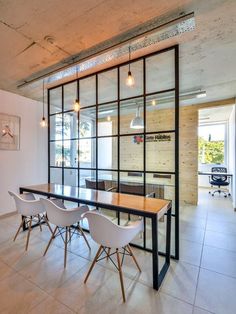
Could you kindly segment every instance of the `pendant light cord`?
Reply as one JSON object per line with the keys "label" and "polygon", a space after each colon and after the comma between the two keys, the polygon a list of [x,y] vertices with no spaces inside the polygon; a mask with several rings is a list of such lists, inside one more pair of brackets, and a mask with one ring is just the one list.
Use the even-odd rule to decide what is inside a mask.
{"label": "pendant light cord", "polygon": [[130,67],[131,53],[131,47],[129,45],[129,73],[130,71]]}
{"label": "pendant light cord", "polygon": [[44,116],[44,78],[43,80],[43,118]]}

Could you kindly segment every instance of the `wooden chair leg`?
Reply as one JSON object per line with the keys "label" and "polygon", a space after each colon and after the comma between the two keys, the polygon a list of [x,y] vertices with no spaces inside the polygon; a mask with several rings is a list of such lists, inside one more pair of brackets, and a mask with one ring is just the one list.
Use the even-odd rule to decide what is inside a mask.
{"label": "wooden chair leg", "polygon": [[41,218],[39,214],[38,213],[38,217],[40,229],[41,233],[42,231]]}
{"label": "wooden chair leg", "polygon": [[117,258],[118,266],[120,281],[122,293],[123,301],[124,302],[126,301],[124,288],[123,277],[121,265],[119,254],[119,250],[117,249],[116,248],[116,252]]}
{"label": "wooden chair leg", "polygon": [[140,273],[141,271],[141,269],[134,255],[132,250],[131,249],[130,245],[127,245],[127,248],[130,253],[132,258],[133,258],[134,262],[136,265]]}
{"label": "wooden chair leg", "polygon": [[64,259],[64,268],[66,268],[67,258],[67,249],[68,239],[68,235],[69,231],[67,226],[66,228],[65,237],[65,244]]}
{"label": "wooden chair leg", "polygon": [[28,231],[26,245],[25,249],[27,252],[30,237],[32,222],[32,218],[31,216],[29,223]]}
{"label": "wooden chair leg", "polygon": [[56,232],[58,228],[59,227],[56,227],[52,234],[52,235],[47,246],[43,255],[44,256],[45,256],[50,246],[52,241],[55,236]]}
{"label": "wooden chair leg", "polygon": [[91,272],[100,254],[102,249],[103,249],[103,246],[101,245],[98,250],[94,259],[91,266],[90,267],[88,272],[85,278],[84,283],[86,283]]}
{"label": "wooden chair leg", "polygon": [[15,241],[20,231],[20,230],[23,226],[25,218],[22,218],[22,221],[14,237],[13,241]]}
{"label": "wooden chair leg", "polygon": [[44,216],[44,220],[48,227],[51,233],[52,235],[53,233],[53,231],[46,216]]}
{"label": "wooden chair leg", "polygon": [[84,233],[81,227],[78,225],[78,229],[79,229],[87,245],[89,249],[90,251],[91,249],[91,248],[87,239],[87,238]]}

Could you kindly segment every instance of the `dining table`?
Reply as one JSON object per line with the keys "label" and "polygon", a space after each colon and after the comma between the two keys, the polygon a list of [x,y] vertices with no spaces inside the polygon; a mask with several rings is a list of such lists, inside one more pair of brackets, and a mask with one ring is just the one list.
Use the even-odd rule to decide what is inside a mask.
{"label": "dining table", "polygon": [[[30,192],[31,193],[44,196],[48,198],[56,198],[81,204],[90,205],[116,211],[119,213],[125,213],[151,219],[151,229],[152,247],[150,251],[152,255],[152,269],[153,289],[158,290],[167,272],[170,265],[171,237],[171,218],[172,202],[169,200],[153,198],[147,198],[149,197],[112,192],[91,189],[59,184],[53,183],[42,184],[29,186],[21,186],[19,189],[20,193]],[[159,252],[158,241],[158,222],[161,217],[166,216],[166,227],[165,248],[165,252]],[[160,268],[159,254],[164,255],[164,262]]]}

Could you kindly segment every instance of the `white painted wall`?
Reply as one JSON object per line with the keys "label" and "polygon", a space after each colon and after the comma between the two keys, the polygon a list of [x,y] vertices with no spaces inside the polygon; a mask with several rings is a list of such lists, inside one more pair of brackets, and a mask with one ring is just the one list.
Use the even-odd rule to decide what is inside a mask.
{"label": "white painted wall", "polygon": [[0,150],[0,215],[15,210],[15,206],[12,200],[8,194],[8,190],[16,191],[17,193],[20,185],[29,185],[47,182],[47,128],[41,128],[39,123],[41,119],[42,111],[42,104],[27,98],[15,94],[0,90],[0,112],[20,116],[21,120],[20,149],[19,151],[10,151]]}
{"label": "white painted wall", "polygon": [[229,172],[233,174],[233,176],[232,181],[233,179],[232,186],[233,188],[231,192],[232,196],[233,204],[233,206],[236,210],[236,178],[235,174],[236,166],[236,152],[235,154],[236,146],[236,127],[235,129],[236,113],[235,106],[234,106],[231,114],[229,120]]}

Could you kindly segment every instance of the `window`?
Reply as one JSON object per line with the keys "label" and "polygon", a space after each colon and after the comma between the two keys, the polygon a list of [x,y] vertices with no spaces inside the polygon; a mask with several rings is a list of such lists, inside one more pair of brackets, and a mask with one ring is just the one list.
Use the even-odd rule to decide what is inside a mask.
{"label": "window", "polygon": [[226,156],[225,152],[226,148],[225,142],[226,134],[226,125],[224,124],[212,124],[208,125],[203,125],[199,126],[199,138],[198,142],[199,150],[199,156],[198,156],[200,165],[201,164],[225,164],[226,162]]}

